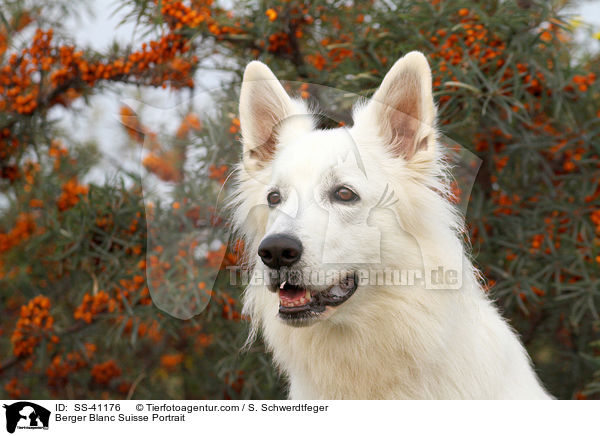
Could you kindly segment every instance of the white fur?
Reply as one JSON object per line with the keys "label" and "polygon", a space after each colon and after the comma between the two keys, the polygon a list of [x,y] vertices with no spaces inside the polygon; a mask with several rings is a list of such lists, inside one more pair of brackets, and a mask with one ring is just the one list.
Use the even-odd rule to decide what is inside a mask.
{"label": "white fur", "polygon": [[[241,92],[240,113],[244,144],[244,160],[237,170],[238,186],[234,201],[234,225],[246,242],[248,267],[260,272],[266,268],[256,253],[260,241],[267,235],[284,232],[297,236],[305,247],[299,267],[319,269],[325,252],[347,267],[370,257],[379,257],[378,264],[401,269],[457,268],[461,271],[458,288],[438,290],[419,285],[392,286],[360,285],[355,294],[327,317],[307,327],[293,327],[278,319],[279,298],[262,285],[248,286],[244,296],[244,311],[252,320],[252,339],[260,329],[280,371],[289,378],[291,399],[549,399],[536,376],[524,347],[483,291],[477,274],[461,242],[461,221],[448,200],[446,170],[436,141],[435,108],[431,94],[431,72],[423,54],[412,52],[394,64],[374,98],[355,109],[354,127],[315,131],[309,109],[299,100],[290,99],[267,66],[257,61],[248,65]],[[360,203],[351,207],[329,204],[324,196],[334,180],[352,185],[360,194]],[[249,154],[278,125],[275,147],[259,156]],[[274,185],[280,189],[283,201],[278,208],[266,207],[266,195]],[[387,205],[379,204],[386,187],[395,200]],[[391,109],[401,107],[408,115],[396,117]],[[411,124],[411,118],[418,118],[418,124]],[[372,236],[377,228],[380,240]],[[415,110],[407,101],[417,102]]]}

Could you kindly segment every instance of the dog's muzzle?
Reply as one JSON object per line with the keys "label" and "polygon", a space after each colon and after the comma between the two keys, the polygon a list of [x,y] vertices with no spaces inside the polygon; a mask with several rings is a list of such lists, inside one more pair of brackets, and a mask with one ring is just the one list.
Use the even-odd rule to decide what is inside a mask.
{"label": "dog's muzzle", "polygon": [[338,306],[347,301],[354,293],[358,286],[358,281],[355,273],[349,273],[337,283],[324,290],[318,290],[299,284],[294,284],[287,280],[280,282],[278,286],[272,286],[271,290],[278,293],[279,299],[279,317],[296,325],[306,325],[310,321],[315,319],[324,312],[329,307],[333,307]]}

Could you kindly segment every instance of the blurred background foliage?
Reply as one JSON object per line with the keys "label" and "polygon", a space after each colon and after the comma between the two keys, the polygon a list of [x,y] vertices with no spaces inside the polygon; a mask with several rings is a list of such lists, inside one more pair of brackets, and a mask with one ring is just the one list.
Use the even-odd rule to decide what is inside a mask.
{"label": "blurred background foliage", "polygon": [[[240,313],[240,288],[227,286],[227,274],[220,274],[215,283],[199,280],[206,271],[235,264],[243,247],[228,239],[228,222],[213,207],[240,152],[236,97],[244,65],[253,58],[266,62],[281,79],[303,82],[297,95],[308,100],[319,84],[369,96],[395,60],[410,50],[423,50],[432,65],[441,131],[484,161],[472,192],[466,219],[472,240],[474,260],[487,278],[488,291],[521,336],[545,385],[559,398],[599,398],[600,394],[600,158],[600,86],[596,79],[600,69],[595,31],[566,13],[567,1],[518,0],[514,1],[413,0],[355,1],[301,1],[123,0],[119,2],[144,36],[144,42],[130,46],[115,44],[103,53],[77,45],[61,26],[74,13],[71,2],[4,1],[0,9],[0,385],[5,398],[284,398],[286,390],[259,341],[246,353],[239,353],[249,328]],[[103,150],[93,141],[84,141],[57,121],[86,107],[90,98],[122,84],[139,89],[164,88],[185,103],[176,107],[177,127],[144,123],[144,109],[122,105],[119,113],[127,139],[121,146],[141,152],[140,171],[125,169],[100,181],[86,177],[102,163]],[[148,290],[162,287],[196,297],[180,304],[191,313],[207,304],[201,314],[184,321],[156,309]],[[205,115],[193,102],[205,76],[219,70],[228,74],[219,91],[223,103]],[[155,198],[143,194],[146,179],[169,187]],[[209,232],[209,242],[198,245],[193,232]],[[156,230],[181,237],[165,245]]]}

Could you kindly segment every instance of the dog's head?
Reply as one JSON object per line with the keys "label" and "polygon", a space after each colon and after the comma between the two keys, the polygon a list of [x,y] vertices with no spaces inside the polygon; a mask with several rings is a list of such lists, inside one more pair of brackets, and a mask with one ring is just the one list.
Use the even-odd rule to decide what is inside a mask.
{"label": "dog's head", "polygon": [[372,98],[354,108],[354,126],[323,130],[315,128],[315,118],[303,101],[290,98],[270,69],[256,60],[247,66],[241,90],[240,115],[243,143],[243,161],[239,170],[238,200],[234,220],[247,242],[250,257],[256,271],[268,273],[267,289],[279,299],[279,317],[291,325],[306,325],[329,317],[337,310],[365,302],[368,297],[359,285],[358,270],[369,264],[419,267],[418,233],[427,232],[426,220],[419,213],[444,186],[435,186],[439,157],[436,146],[435,113],[429,64],[421,53],[411,52],[395,63]]}

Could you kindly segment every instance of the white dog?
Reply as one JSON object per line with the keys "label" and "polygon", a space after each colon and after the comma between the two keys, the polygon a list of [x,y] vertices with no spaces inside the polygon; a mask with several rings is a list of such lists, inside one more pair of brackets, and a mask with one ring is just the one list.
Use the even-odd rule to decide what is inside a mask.
{"label": "white dog", "polygon": [[[245,70],[240,99],[240,114],[244,152],[237,174],[237,189],[234,199],[234,224],[245,241],[249,265],[256,277],[267,276],[265,283],[255,280],[244,293],[244,311],[252,320],[252,339],[260,329],[279,369],[289,378],[291,399],[551,399],[539,382],[523,345],[484,293],[475,270],[461,242],[461,220],[449,200],[446,170],[436,135],[430,68],[422,53],[411,52],[396,62],[371,100],[355,107],[353,126],[322,130],[315,127],[315,116],[302,100],[291,99],[268,67],[257,61],[251,62]],[[384,282],[364,274],[374,269],[386,272]]]}

